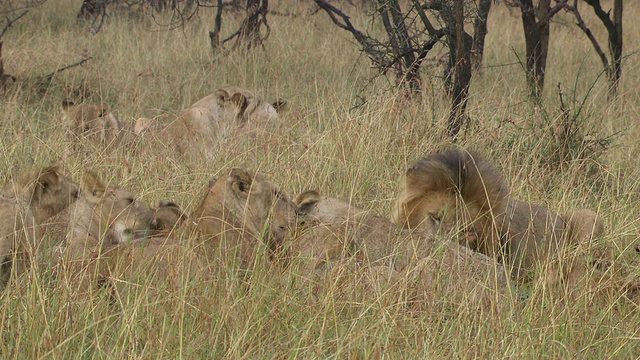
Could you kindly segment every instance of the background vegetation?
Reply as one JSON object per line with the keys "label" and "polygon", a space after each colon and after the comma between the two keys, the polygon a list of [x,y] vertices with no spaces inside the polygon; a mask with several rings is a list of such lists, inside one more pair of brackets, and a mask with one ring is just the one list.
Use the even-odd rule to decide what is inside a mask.
{"label": "background vegetation", "polygon": [[[399,179],[409,163],[448,142],[446,131],[450,103],[442,91],[444,48],[435,48],[424,63],[423,98],[409,101],[389,90],[394,79],[377,78],[349,35],[335,27],[323,13],[312,14],[313,4],[272,1],[270,8],[299,16],[268,15],[271,33],[263,48],[213,55],[208,35],[214,15],[203,8],[196,19],[170,32],[146,16],[111,15],[96,35],[76,22],[80,1],[58,0],[33,9],[3,36],[4,70],[18,78],[2,92],[0,111],[0,180],[6,184],[27,169],[61,161],[76,180],[87,167],[137,193],[150,204],[172,199],[190,212],[197,205],[208,180],[238,166],[260,171],[292,195],[310,189],[351,200],[363,207],[388,215],[399,186]],[[47,268],[37,269],[35,278],[0,295],[0,354],[5,358],[338,358],[636,358],[640,356],[639,297],[615,292],[598,298],[588,285],[580,297],[570,301],[548,297],[544,292],[497,311],[482,311],[437,295],[427,308],[414,311],[389,300],[389,294],[354,294],[348,301],[294,288],[296,274],[266,264],[247,281],[229,268],[207,283],[185,283],[178,292],[149,287],[141,280],[138,290],[113,307],[102,293],[77,295],[74,290],[47,286]],[[611,251],[618,265],[638,277],[638,177],[640,96],[639,26],[640,5],[627,1],[624,17],[626,55],[618,98],[607,100],[608,85],[600,61],[570,15],[559,13],[553,21],[543,106],[531,103],[523,68],[524,38],[519,13],[499,4],[491,10],[483,70],[473,77],[468,108],[471,124],[458,136],[458,145],[479,151],[503,168],[516,198],[545,205],[559,212],[576,207],[592,207],[604,215]],[[285,98],[290,106],[282,116],[286,127],[268,138],[231,140],[215,161],[190,160],[125,151],[104,152],[99,146],[69,155],[67,129],[61,122],[61,100],[105,101],[123,123],[140,117],[175,113],[223,85],[245,86],[267,99]],[[49,87],[36,86],[34,79],[87,54],[94,58],[83,65],[55,75]],[[368,16],[352,7],[353,23],[367,29]],[[233,32],[243,18],[225,17],[222,31]],[[568,120],[576,136],[560,136]]]}

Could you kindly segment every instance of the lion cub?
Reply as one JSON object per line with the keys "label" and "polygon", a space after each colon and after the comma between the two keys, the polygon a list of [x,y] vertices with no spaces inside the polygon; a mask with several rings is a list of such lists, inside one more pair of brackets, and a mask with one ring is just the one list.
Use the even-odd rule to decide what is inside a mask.
{"label": "lion cub", "polygon": [[12,268],[17,274],[23,272],[37,252],[41,235],[40,225],[48,219],[65,209],[79,197],[79,187],[57,166],[50,166],[27,176],[14,187],[6,188],[0,196],[0,212],[4,221],[0,225],[0,290],[8,283]]}
{"label": "lion cub", "polygon": [[295,226],[296,216],[296,206],[284,192],[280,191],[278,187],[261,175],[239,168],[234,168],[222,177],[210,181],[205,195],[198,208],[193,212],[191,217],[195,223],[198,231],[210,245],[224,249],[226,254],[237,253],[246,265],[254,260],[259,248],[266,248],[271,256],[277,252],[281,247],[291,228]]}

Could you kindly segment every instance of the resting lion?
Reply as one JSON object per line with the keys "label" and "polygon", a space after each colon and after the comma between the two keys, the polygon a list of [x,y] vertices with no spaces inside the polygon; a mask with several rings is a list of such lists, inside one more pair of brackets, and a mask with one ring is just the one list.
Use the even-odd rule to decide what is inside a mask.
{"label": "resting lion", "polygon": [[[249,267],[262,247],[265,254],[272,254],[283,241],[291,227],[295,226],[295,204],[271,182],[262,176],[243,169],[236,168],[223,175],[210,181],[199,206],[191,215],[179,231],[171,233],[170,237],[155,236],[128,243],[109,244],[88,256],[82,266],[71,269],[71,274],[66,278],[82,283],[85,289],[90,284],[96,285],[97,278],[106,279],[121,291],[129,284],[135,285],[142,277],[149,277],[148,281],[157,281],[170,288],[182,281],[210,280],[211,265],[238,260],[242,267]],[[127,237],[123,233],[114,237]],[[119,227],[115,226],[111,230],[118,231]]]}
{"label": "resting lion", "polygon": [[436,290],[448,289],[454,294],[453,288],[464,288],[467,295],[490,301],[492,297],[499,293],[506,294],[509,287],[509,281],[505,269],[493,259],[450,241],[441,242],[428,232],[415,232],[400,229],[389,220],[369,211],[365,211],[341,199],[320,196],[316,191],[307,191],[297,196],[295,201],[298,206],[299,224],[301,235],[292,240],[289,249],[290,256],[300,263],[299,270],[306,276],[317,276],[350,258],[380,275],[379,269],[387,269],[382,272],[395,278],[418,279],[416,291],[430,297]]}
{"label": "resting lion", "polygon": [[178,228],[187,221],[188,217],[178,205],[172,202],[160,201],[157,208],[152,209],[154,214],[151,223],[151,227],[154,236],[162,235],[169,233]]}
{"label": "resting lion", "polygon": [[191,218],[196,224],[198,232],[209,244],[225,249],[230,254],[236,252],[245,263],[251,263],[255,258],[258,248],[265,247],[271,255],[279,250],[291,227],[295,225],[296,217],[296,207],[289,197],[274,184],[262,176],[243,169],[234,168],[227,174],[217,179],[212,179],[209,183],[207,192],[199,206],[192,214]]}
{"label": "resting lion", "polygon": [[232,86],[218,89],[213,93],[201,99],[182,111],[172,122],[161,122],[146,118],[139,118],[134,127],[135,133],[144,138],[146,142],[154,142],[158,146],[168,146],[181,155],[192,154],[210,159],[215,157],[219,147],[225,139],[242,131],[250,131],[263,128],[269,128],[278,124],[278,114],[277,109],[283,106],[282,101],[271,104],[256,97],[249,91],[236,87]]}
{"label": "resting lion", "polygon": [[[508,198],[509,190],[500,172],[480,156],[459,150],[444,150],[427,156],[419,160],[407,170],[402,191],[397,201],[393,216],[396,222],[410,228],[425,227],[435,232],[439,230],[449,231],[461,228],[463,235],[459,240],[472,249],[503,261],[511,268],[514,278],[522,280],[528,278],[531,271],[539,264],[552,265],[568,251],[601,235],[603,231],[602,221],[595,212],[584,208],[562,217],[542,207]],[[559,272],[560,266],[550,271],[552,283],[569,275]]]}
{"label": "resting lion", "polygon": [[123,127],[110,110],[107,105],[103,103],[97,104],[87,104],[89,103],[75,104],[69,100],[63,100],[62,105],[63,115],[62,122],[68,124],[73,138],[70,140],[74,143],[80,139],[85,138],[106,145],[114,143],[118,143],[122,135]]}
{"label": "resting lion", "polygon": [[50,166],[30,174],[16,184],[18,186],[6,188],[0,196],[0,214],[3,221],[0,225],[0,289],[6,285],[13,267],[18,275],[30,264],[32,256],[36,253],[41,234],[40,224],[65,209],[79,197],[79,187],[57,166]]}
{"label": "resting lion", "polygon": [[117,186],[104,184],[96,175],[90,172],[86,172],[83,177],[81,197],[66,209],[48,220],[44,225],[47,236],[55,243],[60,246],[56,248],[57,256],[62,256],[72,260],[82,258],[93,252],[98,251],[106,244],[124,242],[142,238],[149,234],[153,213],[149,207],[141,201],[132,193]]}

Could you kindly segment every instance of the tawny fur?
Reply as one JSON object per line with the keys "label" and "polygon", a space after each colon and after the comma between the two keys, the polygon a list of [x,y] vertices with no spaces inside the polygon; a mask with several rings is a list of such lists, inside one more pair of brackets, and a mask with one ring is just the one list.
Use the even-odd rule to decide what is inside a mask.
{"label": "tawny fur", "polygon": [[200,205],[192,214],[191,218],[197,225],[198,232],[213,246],[228,250],[230,254],[236,253],[246,263],[252,262],[257,252],[258,248],[263,247],[272,253],[278,249],[289,232],[291,226],[295,225],[295,206],[286,194],[278,189],[273,183],[261,176],[243,169],[236,168],[220,178],[211,180],[206,193]]}
{"label": "tawny fur", "polygon": [[26,176],[14,186],[6,187],[0,197],[0,212],[4,221],[0,225],[0,259],[2,263],[0,270],[0,289],[7,284],[12,268],[16,274],[23,272],[37,254],[41,236],[40,224],[65,209],[79,197],[79,187],[57,166],[51,166],[32,173]]}
{"label": "tawny fur", "polygon": [[187,221],[188,217],[178,205],[172,202],[167,202],[161,201],[156,208],[152,209],[154,215],[151,224],[151,228],[154,236],[165,234],[169,233],[183,225]]}
{"label": "tawny fur", "polygon": [[104,103],[96,104],[83,103],[81,104],[75,104],[67,99],[62,102],[63,120],[70,128],[71,140],[74,143],[85,138],[104,145],[119,144],[125,130],[123,126]]}
{"label": "tawny fur", "polygon": [[137,119],[133,132],[144,137],[144,141],[154,143],[159,146],[167,146],[181,155],[203,156],[209,159],[214,158],[225,139],[244,132],[262,129],[269,129],[278,124],[278,114],[274,106],[254,96],[250,91],[233,86],[218,89],[213,93],[199,100],[181,112],[173,121],[165,122],[153,119],[143,118]]}
{"label": "tawny fur", "polygon": [[112,184],[105,185],[94,173],[86,172],[83,177],[81,197],[72,205],[47,221],[45,225],[45,230],[48,236],[57,244],[56,256],[62,255],[70,260],[82,258],[93,252],[98,251],[106,244],[125,242],[145,237],[149,232],[153,214],[150,208],[130,192]]}
{"label": "tawny fur", "polygon": [[403,190],[398,200],[394,215],[396,221],[410,227],[421,226],[442,231],[461,229],[463,234],[459,239],[473,249],[502,261],[511,269],[513,277],[525,281],[538,266],[543,266],[549,274],[549,281],[557,282],[570,276],[557,261],[563,254],[580,244],[602,234],[602,225],[595,212],[585,209],[573,213],[569,219],[565,219],[543,207],[514,200],[508,198],[508,189],[501,173],[489,163],[478,156],[458,150],[447,150],[427,156],[420,160],[407,171]]}
{"label": "tawny fur", "polygon": [[389,220],[369,211],[365,211],[341,199],[321,196],[316,191],[308,191],[299,195],[295,201],[298,206],[300,235],[291,241],[288,254],[299,263],[299,268],[303,276],[316,276],[349,259],[372,269],[386,269],[383,273],[399,279],[419,278],[417,292],[422,294],[432,291],[444,281],[449,286],[463,287],[480,298],[490,302],[492,297],[499,293],[506,294],[511,291],[507,273],[504,268],[493,259],[451,241],[438,242],[430,232],[403,230]]}
{"label": "tawny fur", "polygon": [[[173,282],[198,277],[207,278],[208,268],[211,264],[238,260],[242,268],[250,265],[261,247],[268,253],[282,243],[290,228],[295,225],[295,205],[272,183],[263,177],[246,170],[235,168],[219,178],[210,181],[199,207],[194,211],[178,233],[173,233],[168,237],[156,236],[129,243],[108,244],[99,251],[95,251],[79,265],[69,269],[62,269],[72,281],[82,283],[84,287],[95,286],[97,278],[124,279],[117,286],[123,286],[137,276],[150,274],[150,281],[157,280],[170,287]],[[173,212],[175,205],[165,205],[158,208]],[[197,235],[196,242],[188,241]]]}
{"label": "tawny fur", "polygon": [[435,153],[417,161],[406,171],[403,189],[397,201],[393,216],[396,222],[410,228],[425,227],[436,233],[439,229],[451,229],[462,224],[466,225],[465,231],[476,234],[477,241],[466,243],[471,248],[492,257],[500,257],[501,227],[508,202],[509,189],[501,174],[494,166],[475,154],[457,150],[447,150]]}

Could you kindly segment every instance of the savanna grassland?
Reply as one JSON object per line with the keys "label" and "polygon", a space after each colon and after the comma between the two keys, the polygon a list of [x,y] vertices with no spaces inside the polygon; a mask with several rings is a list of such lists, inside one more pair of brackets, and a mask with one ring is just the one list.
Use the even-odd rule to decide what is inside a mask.
{"label": "savanna grassland", "polygon": [[[212,55],[208,35],[214,18],[210,10],[202,10],[199,17],[181,28],[168,31],[148,18],[113,14],[95,36],[75,21],[81,1],[58,0],[32,10],[5,34],[3,50],[4,70],[20,79],[3,92],[0,102],[0,180],[6,184],[29,169],[59,162],[78,180],[86,168],[134,192],[149,204],[171,199],[190,213],[198,204],[208,180],[239,166],[260,172],[293,196],[309,188],[348,200],[380,214],[389,214],[407,164],[446,144],[447,101],[442,90],[442,48],[433,49],[423,70],[424,90],[421,100],[410,102],[389,90],[390,79],[378,78],[348,33],[336,28],[322,12],[310,16],[311,4],[271,1],[271,8],[302,14],[296,17],[269,16],[271,33],[262,50]],[[233,267],[219,269],[212,281],[196,283],[184,276],[178,289],[166,287],[151,273],[143,274],[115,304],[101,291],[80,294],[74,286],[51,286],[47,265],[35,266],[29,275],[0,295],[0,353],[3,358],[322,358],[634,358],[640,357],[640,296],[619,291],[597,291],[608,284],[587,281],[571,300],[549,294],[543,286],[528,286],[517,299],[502,306],[481,309],[436,293],[426,306],[411,309],[394,293],[373,291],[340,298],[329,292],[317,297],[311,288],[299,288],[295,269],[284,270],[265,261],[244,277]],[[558,212],[580,207],[595,208],[605,219],[607,248],[622,276],[640,278],[639,219],[640,91],[640,42],[640,5],[630,1],[624,7],[625,55],[619,98],[608,102],[606,77],[590,43],[567,14],[558,14],[553,24],[543,106],[531,104],[520,59],[524,59],[524,37],[518,12],[499,4],[492,9],[483,70],[472,79],[468,112],[472,123],[462,132],[457,145],[478,151],[504,169],[514,197],[548,206]],[[285,127],[269,136],[230,139],[215,160],[185,159],[151,151],[108,150],[86,143],[80,151],[70,153],[68,130],[61,121],[61,103],[64,98],[106,103],[122,122],[132,122],[140,116],[172,115],[225,84],[250,88],[267,100],[286,99],[289,108],[281,115]],[[565,147],[556,139],[563,116],[557,89],[562,91],[567,114],[582,135]],[[84,53],[94,57],[84,65],[58,74],[46,89],[37,88],[31,80],[81,58]],[[343,8],[361,29],[370,25],[361,10],[345,4]],[[242,15],[225,14],[223,34],[234,32]],[[555,161],[560,148],[566,148],[574,157],[562,162]],[[593,25],[594,31],[604,45],[604,29]]]}

